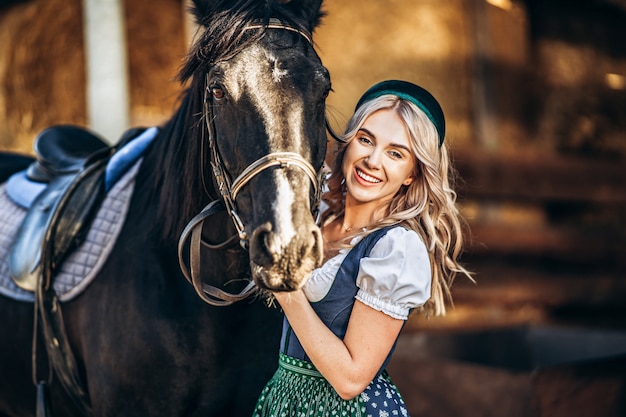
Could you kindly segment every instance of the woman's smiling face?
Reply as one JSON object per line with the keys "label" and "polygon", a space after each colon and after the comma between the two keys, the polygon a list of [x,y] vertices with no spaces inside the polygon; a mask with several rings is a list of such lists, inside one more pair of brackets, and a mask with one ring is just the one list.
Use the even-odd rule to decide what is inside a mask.
{"label": "woman's smiling face", "polygon": [[373,203],[378,207],[388,204],[398,191],[402,185],[408,185],[414,180],[415,168],[415,159],[412,151],[409,134],[403,121],[392,109],[379,110],[367,117],[359,130],[346,149],[342,165],[347,187],[346,204],[364,204]]}

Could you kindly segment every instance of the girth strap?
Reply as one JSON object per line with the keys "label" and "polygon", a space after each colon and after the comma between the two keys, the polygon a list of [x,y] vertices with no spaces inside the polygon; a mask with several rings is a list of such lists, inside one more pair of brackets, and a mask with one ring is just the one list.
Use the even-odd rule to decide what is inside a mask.
{"label": "girth strap", "polygon": [[[92,163],[74,179],[54,210],[43,238],[40,266],[40,276],[36,290],[35,303],[36,310],[41,320],[47,354],[57,377],[68,394],[83,415],[91,415],[91,405],[86,387],[80,375],[77,363],[69,342],[63,319],[62,310],[52,283],[52,278],[56,268],[68,252],[79,241],[85,225],[90,223],[90,217],[95,210],[86,213],[81,209],[85,206],[98,207],[104,195],[104,172],[108,158],[103,158]],[[36,350],[32,357],[36,358]]]}
{"label": "girth strap", "polygon": [[[25,253],[14,252],[17,257],[21,255],[29,259],[21,264],[34,267],[35,317],[32,363],[33,369],[33,379],[38,391],[37,416],[42,417],[47,414],[46,388],[54,375],[40,376],[37,371],[37,341],[38,331],[42,331],[48,359],[54,373],[64,390],[76,406],[81,415],[92,416],[92,410],[87,387],[81,376],[78,363],[72,351],[63,318],[62,309],[53,284],[53,279],[64,259],[83,242],[89,230],[89,226],[106,196],[107,165],[113,155],[127,143],[141,133],[137,128],[126,132],[116,147],[97,148],[96,152],[86,155],[80,166],[53,176],[46,190],[38,197],[21,226],[32,215],[32,234],[27,236],[20,234],[20,238],[35,247]],[[30,257],[34,251],[40,255]],[[32,212],[39,209],[39,213]]]}

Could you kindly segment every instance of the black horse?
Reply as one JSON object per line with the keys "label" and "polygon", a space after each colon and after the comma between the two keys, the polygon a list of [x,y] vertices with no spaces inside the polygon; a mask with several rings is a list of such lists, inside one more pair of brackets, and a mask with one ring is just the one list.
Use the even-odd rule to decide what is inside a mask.
{"label": "black horse", "polygon": [[[126,219],[110,254],[91,284],[77,298],[61,303],[67,335],[93,416],[248,416],[259,393],[276,367],[280,328],[280,312],[268,306],[262,290],[289,290],[300,287],[309,272],[321,262],[321,235],[312,215],[319,185],[315,177],[322,166],[326,148],[325,99],[330,89],[329,76],[311,44],[311,34],[322,17],[320,0],[219,0],[194,3],[194,13],[202,29],[178,76],[188,87],[174,116],[164,124],[142,157]],[[50,413],[56,417],[80,415],[47,360],[40,333],[38,339],[36,376],[32,376],[33,304],[0,296],[0,416],[34,416],[36,392],[33,380],[48,379]],[[217,250],[204,242],[200,251],[201,283],[192,278],[200,298],[181,272],[178,256],[179,238],[192,218],[217,199],[228,209],[211,211],[204,223],[202,240],[217,244]],[[214,307],[203,302],[205,286],[242,289],[241,278],[252,277],[259,291],[255,295],[228,306]],[[186,259],[193,250],[193,243],[181,245],[181,256]]]}

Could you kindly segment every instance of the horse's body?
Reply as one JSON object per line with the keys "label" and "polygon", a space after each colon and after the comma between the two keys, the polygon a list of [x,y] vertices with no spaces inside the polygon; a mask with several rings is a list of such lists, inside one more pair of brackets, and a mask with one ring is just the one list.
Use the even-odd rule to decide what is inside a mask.
{"label": "horse's body", "polygon": [[[272,153],[297,153],[317,170],[321,168],[325,151],[324,100],[329,88],[329,78],[307,38],[318,23],[321,0],[293,2],[235,1],[196,6],[196,15],[207,30],[194,47],[180,77],[191,82],[178,112],[164,125],[143,158],[125,223],[114,247],[96,278],[79,297],[62,305],[68,337],[88,393],[93,416],[249,416],[260,390],[276,368],[280,328],[280,312],[267,306],[262,297],[252,297],[226,307],[213,307],[203,302],[182,275],[177,256],[178,237],[187,222],[220,193],[215,188],[207,142],[210,130],[230,180],[259,158]],[[320,261],[321,241],[310,211],[310,180],[299,167],[265,167],[242,186],[236,199],[237,211],[249,240],[249,252],[233,244],[224,250],[202,250],[202,281],[224,288],[237,278],[252,276],[262,289],[295,289]],[[32,376],[33,304],[0,296],[0,416],[34,416],[36,395]],[[237,231],[227,213],[210,217],[204,227],[206,240],[225,241]],[[56,377],[49,384],[52,416],[72,416],[78,414]],[[40,334],[39,339],[37,378],[46,378],[49,372]],[[268,18],[278,19],[278,25],[267,27]]]}

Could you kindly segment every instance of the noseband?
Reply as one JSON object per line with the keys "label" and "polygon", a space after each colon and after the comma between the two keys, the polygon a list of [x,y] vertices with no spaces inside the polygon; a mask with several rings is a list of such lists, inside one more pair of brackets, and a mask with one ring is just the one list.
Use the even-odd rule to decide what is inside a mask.
{"label": "noseband", "polygon": [[[204,117],[208,134],[208,139],[213,175],[222,199],[211,202],[186,225],[179,240],[178,249],[179,263],[184,276],[192,285],[202,300],[214,306],[225,306],[244,299],[257,289],[252,279],[246,287],[237,294],[231,294],[201,281],[200,269],[200,250],[202,245],[212,249],[222,249],[238,238],[242,249],[248,249],[248,237],[243,223],[237,211],[236,199],[242,188],[257,175],[268,168],[275,167],[282,169],[296,167],[305,172],[314,187],[311,208],[313,215],[317,214],[321,198],[323,170],[316,172],[311,163],[295,152],[272,152],[258,159],[246,168],[231,182],[224,165],[217,146],[214,119],[210,101],[211,93],[207,75],[205,80],[204,103]],[[224,210],[228,213],[238,233],[221,244],[210,244],[202,240],[201,235],[203,222],[209,217]],[[281,29],[298,33],[312,45],[311,36],[305,32],[272,18],[268,24],[255,24],[248,26],[243,30],[262,29]],[[189,251],[189,270],[184,260],[185,241],[191,236]]]}

